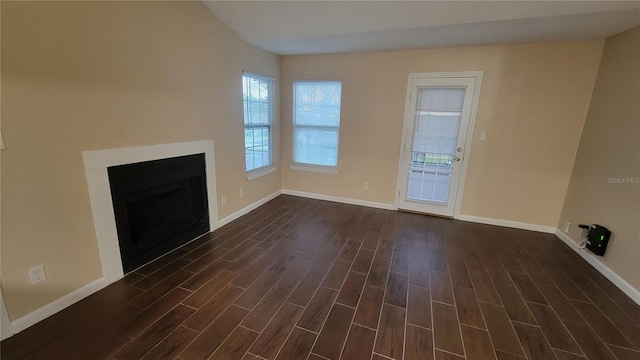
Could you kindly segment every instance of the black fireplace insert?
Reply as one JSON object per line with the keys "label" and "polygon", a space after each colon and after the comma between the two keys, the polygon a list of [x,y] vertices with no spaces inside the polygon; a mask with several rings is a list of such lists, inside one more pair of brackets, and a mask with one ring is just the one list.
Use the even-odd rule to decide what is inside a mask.
{"label": "black fireplace insert", "polygon": [[210,231],[206,181],[205,154],[196,154],[187,156],[109,167],[108,171],[119,243],[124,272],[127,273]]}

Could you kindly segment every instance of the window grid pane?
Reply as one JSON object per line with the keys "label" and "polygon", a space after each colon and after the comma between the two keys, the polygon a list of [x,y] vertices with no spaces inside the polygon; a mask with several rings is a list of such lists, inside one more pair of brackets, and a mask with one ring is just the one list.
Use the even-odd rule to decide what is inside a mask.
{"label": "window grid pane", "polygon": [[245,142],[245,165],[246,171],[250,171],[272,165],[272,148],[271,123],[272,111],[271,107],[272,101],[271,97],[272,81],[268,79],[253,76],[245,74],[243,77],[243,105],[245,132],[244,140]]}
{"label": "window grid pane", "polygon": [[306,82],[294,82],[294,152],[293,159],[294,163],[336,167],[338,158],[339,132],[341,100],[341,82]]}

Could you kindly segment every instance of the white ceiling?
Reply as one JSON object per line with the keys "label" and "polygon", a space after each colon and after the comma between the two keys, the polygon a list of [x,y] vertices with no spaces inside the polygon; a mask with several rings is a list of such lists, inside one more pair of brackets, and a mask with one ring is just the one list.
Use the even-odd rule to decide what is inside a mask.
{"label": "white ceiling", "polygon": [[247,42],[265,50],[282,55],[330,53],[460,46],[502,43],[604,38],[640,25],[640,1],[435,1],[207,1],[203,0],[204,4],[217,16]]}

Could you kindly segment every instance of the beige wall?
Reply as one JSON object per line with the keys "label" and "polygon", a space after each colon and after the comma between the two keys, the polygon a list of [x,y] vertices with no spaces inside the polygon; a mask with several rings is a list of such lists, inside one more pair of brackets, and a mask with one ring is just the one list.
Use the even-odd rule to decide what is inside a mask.
{"label": "beige wall", "polygon": [[[81,151],[211,139],[215,140],[217,187],[218,196],[227,194],[228,204],[218,209],[222,218],[280,189],[282,179],[279,171],[248,183],[244,170],[241,82],[242,70],[279,77],[280,57],[248,46],[199,2],[2,2],[2,129],[9,149],[2,152],[2,255],[1,264],[3,292],[10,315],[14,320],[100,277],[101,270]],[[27,268],[43,263],[49,276],[47,282],[34,286],[29,283]],[[242,186],[246,196],[238,200],[238,190]]]}
{"label": "beige wall", "polygon": [[[593,95],[584,128],[562,214],[558,227],[562,228],[564,221],[570,221],[572,225],[568,234],[576,241],[581,238],[581,230],[576,226],[580,223],[597,223],[610,229],[613,234],[602,262],[633,286],[640,291],[640,184],[634,182],[640,177],[640,26],[607,39]],[[617,181],[622,177],[622,183],[610,182]]]}
{"label": "beige wall", "polygon": [[[406,51],[282,57],[283,188],[293,190],[392,204],[394,199],[408,73],[431,72],[484,71],[464,192],[461,214],[555,227],[559,218],[596,75],[604,41],[587,41],[507,45]],[[291,154],[292,81],[298,79],[342,79],[343,87],[339,158],[339,173],[335,175],[290,170]],[[486,140],[481,142],[476,139],[479,131],[486,131]],[[363,191],[363,182],[369,182],[369,191]]]}

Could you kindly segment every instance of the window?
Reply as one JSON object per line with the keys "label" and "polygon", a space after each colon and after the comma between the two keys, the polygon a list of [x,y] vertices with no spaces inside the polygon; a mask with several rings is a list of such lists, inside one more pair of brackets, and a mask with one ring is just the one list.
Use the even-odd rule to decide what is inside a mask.
{"label": "window", "polygon": [[321,169],[335,170],[337,168],[341,101],[341,81],[299,81],[294,83],[294,110],[293,121],[294,125],[293,138],[294,145],[293,154],[293,168],[304,168],[309,166]]}
{"label": "window", "polygon": [[246,170],[250,179],[255,178],[250,175],[262,175],[263,171],[272,170],[265,173],[273,171],[272,150],[272,115],[273,79],[267,77],[251,74],[245,72],[242,77],[243,87],[244,129],[245,157],[245,162]]}

